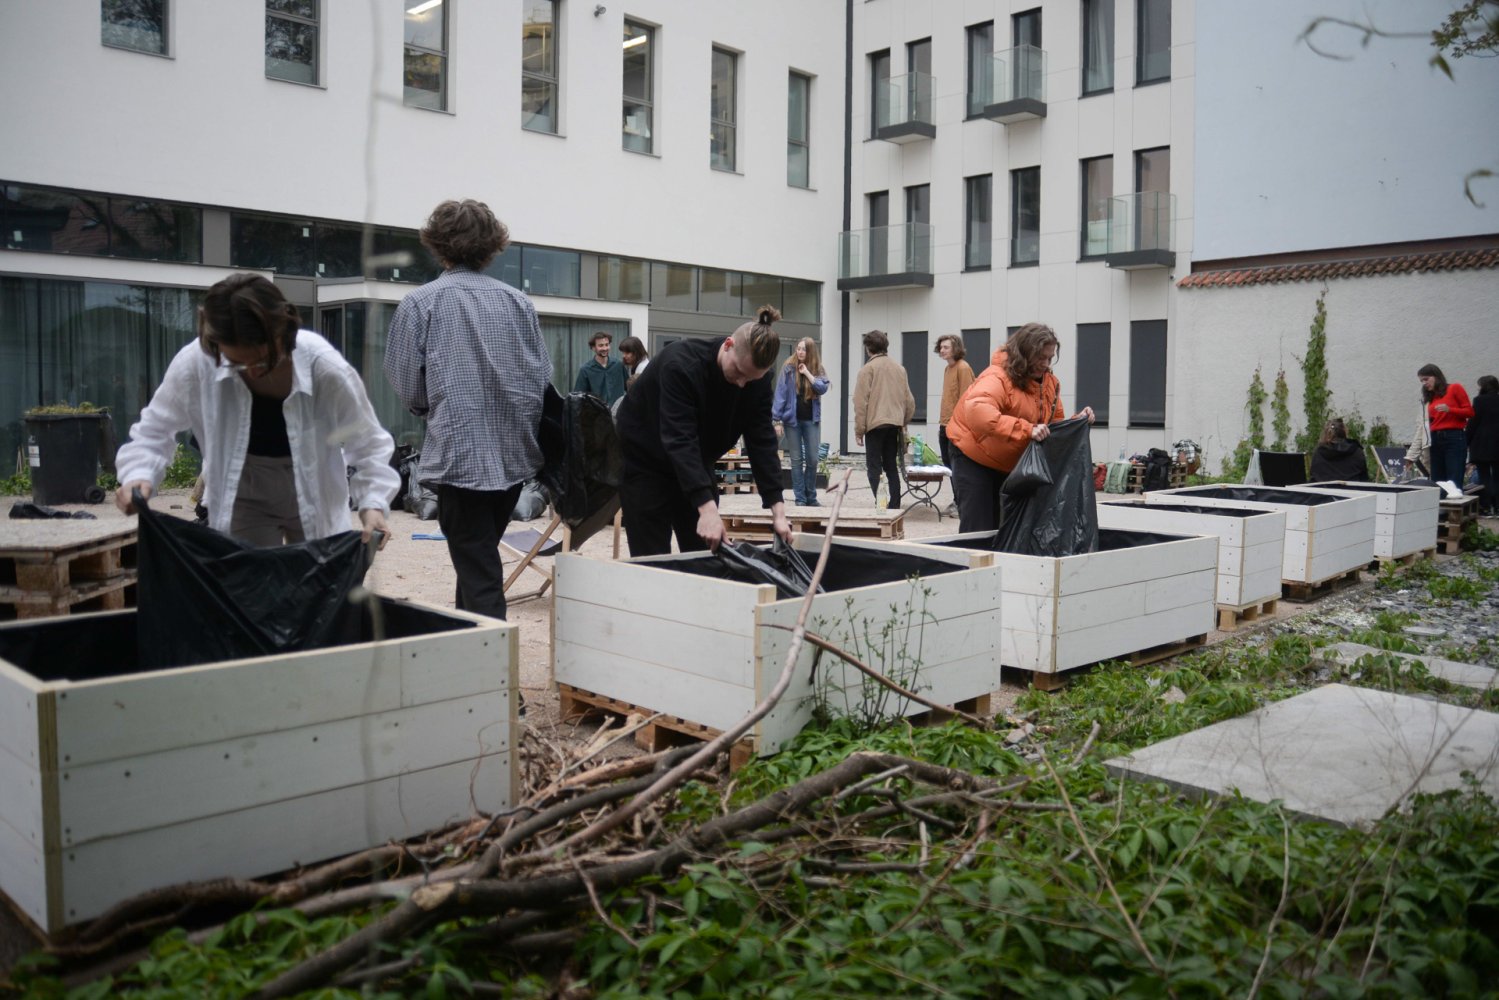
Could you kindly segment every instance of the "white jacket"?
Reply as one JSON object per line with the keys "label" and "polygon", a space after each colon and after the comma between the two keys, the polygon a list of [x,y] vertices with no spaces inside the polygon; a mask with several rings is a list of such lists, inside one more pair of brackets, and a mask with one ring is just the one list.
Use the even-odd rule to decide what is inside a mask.
{"label": "white jacket", "polygon": [[[313,331],[301,330],[292,353],[293,384],[283,408],[303,529],[308,540],[351,530],[349,503],[351,488],[359,509],[389,510],[389,503],[399,489],[399,475],[390,465],[394,442],[377,420],[358,372],[324,339]],[[251,393],[238,373],[217,366],[194,339],[177,353],[160,385],[116,457],[119,482],[145,480],[158,487],[175,453],[177,433],[190,429],[202,449],[205,495],[210,527],[228,533],[247,450],[251,415]],[[355,468],[350,481],[346,467]]]}

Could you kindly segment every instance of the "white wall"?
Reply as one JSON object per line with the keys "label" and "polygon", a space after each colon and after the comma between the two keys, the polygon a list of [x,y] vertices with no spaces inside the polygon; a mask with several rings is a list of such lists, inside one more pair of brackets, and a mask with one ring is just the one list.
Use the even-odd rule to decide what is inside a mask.
{"label": "white wall", "polygon": [[[1429,34],[1456,4],[1443,0],[1258,0],[1254,3],[1202,3],[1197,9],[1198,89],[1195,259],[1200,260],[1499,232],[1499,180],[1481,181],[1474,193],[1489,206],[1480,210],[1464,198],[1463,177],[1477,168],[1499,169],[1499,59],[1467,57],[1450,61],[1455,81],[1430,66]],[[1325,58],[1296,40],[1318,14],[1373,25],[1384,31],[1417,33],[1416,38],[1375,38],[1363,49],[1359,31],[1325,24],[1312,37],[1317,46],[1344,58]]]}
{"label": "white wall", "polygon": [[[1367,423],[1383,417],[1397,440],[1409,441],[1421,411],[1416,370],[1427,362],[1439,365],[1447,377],[1475,393],[1477,376],[1499,373],[1499,342],[1493,319],[1499,312],[1499,282],[1493,269],[1342,279],[1327,283],[1327,359],[1332,409],[1341,413],[1356,407]],[[1294,431],[1303,430],[1301,361],[1321,284],[1298,283],[1184,290],[1177,299],[1181,325],[1196,332],[1177,346],[1178,371],[1183,372],[1177,393],[1174,432],[1204,445],[1209,471],[1219,473],[1223,459],[1248,432],[1246,396],[1254,368],[1260,365],[1267,392],[1272,392],[1277,370],[1286,370]],[[1266,404],[1267,434],[1271,416]]]}

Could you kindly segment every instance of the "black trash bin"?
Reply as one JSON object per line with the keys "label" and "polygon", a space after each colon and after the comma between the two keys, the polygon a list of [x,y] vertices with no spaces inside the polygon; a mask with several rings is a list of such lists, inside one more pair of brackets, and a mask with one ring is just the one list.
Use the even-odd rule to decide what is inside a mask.
{"label": "black trash bin", "polygon": [[31,467],[32,497],[37,504],[101,503],[106,493],[97,485],[100,463],[112,471],[114,464],[113,427],[108,410],[100,410],[82,413],[28,414],[25,418],[26,430],[36,447]]}

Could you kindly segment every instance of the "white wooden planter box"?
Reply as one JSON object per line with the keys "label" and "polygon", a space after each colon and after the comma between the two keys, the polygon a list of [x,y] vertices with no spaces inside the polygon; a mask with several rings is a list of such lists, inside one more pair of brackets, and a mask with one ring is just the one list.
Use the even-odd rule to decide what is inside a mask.
{"label": "white wooden planter box", "polygon": [[[97,916],[113,904],[150,889],[198,879],[260,876],[416,835],[512,803],[516,779],[512,740],[518,693],[518,629],[496,620],[382,598],[386,639],[306,652],[134,673],[134,609],[0,625],[0,889],[45,933]],[[77,653],[88,647],[120,649],[123,671]]]}
{"label": "white wooden planter box", "polygon": [[1373,559],[1375,498],[1371,495],[1345,497],[1334,494],[1265,486],[1212,485],[1148,493],[1147,502],[1216,506],[1285,511],[1286,521],[1281,573],[1284,583],[1317,584],[1365,566]]}
{"label": "white wooden planter box", "polygon": [[[557,556],[553,628],[553,665],[555,682],[723,731],[731,727],[765,698],[783,670],[801,599],[777,599],[776,588],[702,575],[717,559],[706,552],[609,561],[574,555]],[[898,552],[888,542],[840,538],[832,542],[826,592],[815,597],[807,627],[890,675],[916,667],[915,687],[920,695],[944,706],[986,695],[999,688],[1000,666],[994,652],[1000,638],[999,571],[988,557],[959,551]],[[863,675],[824,652],[813,671],[814,650],[804,645],[791,688],[751,733],[757,754],[773,753],[811,721],[816,697],[824,697],[835,715],[857,707],[863,695]],[[891,695],[883,715],[897,718],[927,711],[924,705]],[[876,568],[887,582],[846,585],[860,575],[843,569],[856,563]],[[794,543],[812,566],[823,543],[821,536],[797,535]]]}
{"label": "white wooden planter box", "polygon": [[1218,543],[1215,601],[1219,606],[1240,608],[1277,599],[1281,596],[1281,568],[1286,518],[1284,512],[1201,505],[1193,506],[1140,502],[1136,503],[1102,503],[1096,508],[1100,528],[1135,529],[1172,534],[1217,535]]}
{"label": "white wooden planter box", "polygon": [[1442,491],[1437,487],[1338,481],[1308,484],[1296,489],[1310,489],[1347,496],[1373,495],[1376,501],[1374,529],[1374,557],[1392,559],[1435,548]]}
{"label": "white wooden planter box", "polygon": [[1018,555],[988,550],[992,532],[974,533],[921,543],[904,543],[939,550],[967,547],[991,553],[1002,574],[1000,660],[1004,666],[1049,674],[1205,635],[1214,628],[1217,537],[1170,537],[1147,532],[1100,530],[1101,551],[1064,557]]}

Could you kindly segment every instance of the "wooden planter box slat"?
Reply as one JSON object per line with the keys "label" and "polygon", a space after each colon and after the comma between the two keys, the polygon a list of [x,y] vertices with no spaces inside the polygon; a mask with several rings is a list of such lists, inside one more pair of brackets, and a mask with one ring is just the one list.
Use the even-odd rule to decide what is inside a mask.
{"label": "wooden planter box slat", "polygon": [[[46,933],[93,917],[122,899],[163,885],[225,876],[254,877],[426,832],[470,815],[474,805],[489,811],[509,805],[517,782],[511,740],[518,688],[518,631],[496,620],[386,600],[387,613],[399,606],[424,633],[292,654],[138,673],[47,680],[0,658],[0,888]],[[72,617],[68,628],[123,628],[134,610]],[[12,622],[0,630],[50,629],[52,622]]]}
{"label": "wooden planter box slat", "polygon": [[1353,497],[1369,495],[1375,498],[1374,536],[1373,553],[1376,558],[1392,559],[1421,552],[1436,546],[1441,488],[1369,483],[1323,482],[1296,488]]}
{"label": "wooden planter box slat", "polygon": [[[1346,497],[1324,492],[1327,502],[1308,506],[1290,501],[1243,500],[1206,495],[1221,487],[1205,486],[1145,494],[1148,503],[1182,504],[1280,511],[1286,516],[1281,572],[1284,584],[1315,584],[1365,566],[1373,559],[1375,499],[1372,495]],[[1315,490],[1255,486],[1246,488],[1270,494],[1291,492],[1317,494]],[[1242,489],[1227,485],[1226,489]]]}
{"label": "wooden planter box slat", "polygon": [[[698,575],[672,567],[688,557],[674,554],[615,562],[560,554],[555,565],[553,668],[555,681],[719,730],[731,728],[768,694],[782,670],[800,600],[777,600],[775,588]],[[999,640],[998,573],[987,557],[961,553],[912,553],[956,568],[912,583],[902,580],[829,592],[815,597],[808,628],[853,651],[856,632],[878,634],[893,618],[890,608],[915,602],[918,614],[895,623],[891,642],[922,659],[918,682],[922,696],[946,704],[988,694],[999,687],[999,666],[993,652]],[[803,646],[791,689],[750,734],[758,753],[772,753],[797,734],[813,716],[813,647]],[[821,688],[834,708],[860,698],[863,676],[824,653],[818,664]],[[889,552],[888,544],[840,537],[835,547]],[[796,536],[795,543],[813,563],[824,539],[817,536]],[[887,707],[893,716],[915,715],[926,707],[894,697]]]}
{"label": "wooden planter box slat", "polygon": [[955,536],[938,544],[910,542],[907,546],[987,552],[1002,571],[1000,660],[1004,666],[1049,674],[1206,634],[1213,628],[1217,543],[1215,537],[1185,537],[1154,544],[1061,557],[1016,555],[988,550],[990,532]]}
{"label": "wooden planter box slat", "polygon": [[1212,507],[1204,505],[1204,511],[1222,511],[1213,513],[1146,503],[1116,502],[1097,505],[1100,527],[1127,528],[1183,534],[1212,534],[1218,536],[1218,552],[1215,600],[1217,604],[1237,608],[1279,598],[1281,591],[1281,569],[1286,518],[1284,512]]}

